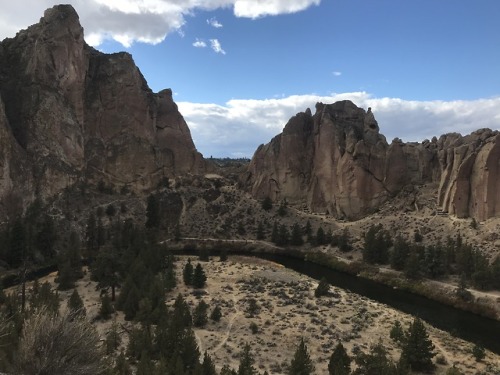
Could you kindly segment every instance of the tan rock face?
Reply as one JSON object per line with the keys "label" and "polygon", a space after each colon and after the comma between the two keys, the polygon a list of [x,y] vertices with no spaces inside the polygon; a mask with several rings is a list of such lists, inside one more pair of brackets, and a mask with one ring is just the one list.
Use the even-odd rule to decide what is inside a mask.
{"label": "tan rock face", "polygon": [[499,134],[488,130],[482,130],[465,137],[453,133],[421,143],[404,143],[396,139],[389,145],[381,134],[373,113],[356,107],[350,100],[327,105],[318,102],[314,116],[308,111],[296,115],[288,123],[281,134],[272,139],[270,143],[259,147],[250,164],[244,182],[253,195],[259,199],[268,196],[277,201],[284,200],[301,202],[314,212],[327,212],[341,218],[358,219],[374,211],[383,203],[401,191],[405,186],[439,182],[438,198],[436,203],[444,210],[461,217],[472,216],[480,220],[499,215],[500,190],[499,165],[500,155]]}
{"label": "tan rock face", "polygon": [[[33,178],[34,190],[43,197],[48,197],[83,178],[93,181],[101,179],[118,184],[126,184],[134,190],[146,189],[156,185],[160,178],[177,174],[202,172],[205,167],[202,156],[196,151],[187,126],[173,101],[170,89],[156,94],[152,92],[129,54],[123,53],[108,55],[100,53],[85,44],[78,16],[71,6],[60,5],[46,11],[40,22],[18,33],[15,38],[3,40],[0,44],[0,94],[3,101],[0,140],[3,144],[19,149],[21,159],[32,166],[23,179]],[[6,179],[0,187],[0,197],[7,194]],[[5,155],[7,147],[0,152]]]}

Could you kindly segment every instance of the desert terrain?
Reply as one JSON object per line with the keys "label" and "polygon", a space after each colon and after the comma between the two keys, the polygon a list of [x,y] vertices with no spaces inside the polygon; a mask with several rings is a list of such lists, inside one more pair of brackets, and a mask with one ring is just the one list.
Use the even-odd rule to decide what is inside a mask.
{"label": "desert terrain", "polygon": [[[367,352],[372,344],[382,342],[395,361],[399,358],[400,350],[390,338],[389,333],[394,321],[400,321],[407,328],[413,317],[356,294],[331,286],[329,296],[318,298],[314,297],[317,281],[271,262],[256,258],[231,255],[226,262],[221,262],[218,257],[212,257],[209,262],[201,262],[208,278],[204,293],[196,293],[182,283],[182,270],[189,257],[183,256],[176,261],[177,286],[167,297],[167,304],[172,304],[179,293],[185,297],[192,309],[203,299],[210,306],[208,315],[217,304],[221,308],[222,317],[218,323],[208,320],[206,327],[194,329],[201,353],[207,352],[211,355],[219,370],[225,363],[237,369],[240,351],[246,343],[250,343],[259,371],[271,374],[284,374],[301,336],[305,339],[318,374],[327,374],[328,360],[336,344],[341,341],[350,356],[360,351]],[[478,364],[471,353],[473,345],[427,324],[428,333],[435,347],[437,368],[436,374],[444,374],[448,368],[454,365],[466,374],[500,374],[500,356],[488,351],[484,360]],[[100,294],[95,282],[90,281],[89,273],[85,272],[85,277],[77,282],[76,287],[84,302],[88,318],[94,321],[103,339],[113,323],[118,323],[123,349],[127,343],[127,333],[135,323],[125,321],[121,312],[116,312],[109,321],[97,320]],[[259,310],[252,315],[249,311],[249,302],[254,298]],[[71,294],[70,290],[59,293],[63,307]],[[54,283],[55,273],[39,281]],[[193,264],[197,264],[198,260],[191,257]]]}

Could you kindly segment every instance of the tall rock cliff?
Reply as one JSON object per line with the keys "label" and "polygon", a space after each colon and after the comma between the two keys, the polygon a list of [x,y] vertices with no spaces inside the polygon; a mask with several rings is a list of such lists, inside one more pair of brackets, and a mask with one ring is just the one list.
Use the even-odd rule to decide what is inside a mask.
{"label": "tall rock cliff", "polygon": [[269,144],[260,146],[255,153],[244,180],[247,187],[256,198],[270,197],[276,201],[285,200],[304,203],[314,212],[327,212],[340,218],[357,219],[377,210],[380,206],[407,186],[435,183],[439,186],[437,205],[445,211],[460,217],[472,216],[479,220],[500,215],[499,133],[484,129],[465,137],[455,134],[450,134],[421,143],[404,143],[396,138],[389,146],[384,136],[380,134],[378,125],[371,110],[365,111],[348,100],[326,105],[318,102],[314,116],[309,110],[291,118],[281,134],[272,139]]}
{"label": "tall rock cliff", "polygon": [[196,151],[188,127],[173,101],[170,89],[153,94],[129,53],[103,54],[86,45],[77,13],[70,5],[59,5],[47,10],[39,23],[19,32],[14,38],[0,42],[0,205],[5,206],[14,194],[28,203],[35,195],[46,199],[78,181],[92,184],[100,180],[137,191],[154,187],[161,178],[186,173],[201,173],[205,167],[202,156]]}

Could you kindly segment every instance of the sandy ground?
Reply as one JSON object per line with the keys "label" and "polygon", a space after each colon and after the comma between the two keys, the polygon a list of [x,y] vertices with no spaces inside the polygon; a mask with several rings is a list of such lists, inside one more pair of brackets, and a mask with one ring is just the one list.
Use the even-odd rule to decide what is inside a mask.
{"label": "sandy ground", "polygon": [[[381,341],[395,359],[399,358],[400,351],[388,336],[391,326],[397,319],[405,328],[412,321],[412,317],[379,303],[335,287],[331,287],[331,295],[317,299],[313,296],[317,281],[262,259],[231,256],[227,262],[221,262],[215,257],[209,262],[201,262],[208,278],[205,294],[201,296],[193,294],[193,290],[184,286],[182,282],[182,269],[188,257],[180,257],[177,265],[178,287],[167,296],[167,303],[172,304],[178,294],[183,294],[193,310],[201,298],[210,305],[209,312],[218,304],[222,311],[222,319],[217,323],[211,321],[203,328],[195,330],[201,353],[208,351],[219,368],[225,363],[237,369],[239,354],[246,342],[250,344],[259,371],[267,370],[271,374],[285,374],[285,367],[290,361],[301,336],[306,340],[311,356],[316,366],[316,374],[328,374],[327,367],[329,357],[340,339],[350,355],[358,350],[367,351],[371,345]],[[488,351],[483,363],[476,363],[470,352],[473,345],[428,325],[428,332],[436,348],[437,356],[445,360],[447,365],[438,365],[436,374],[444,374],[447,368],[454,364],[466,374],[500,374],[500,356]],[[103,338],[110,328],[113,321],[117,321],[125,346],[127,339],[126,331],[131,328],[133,323],[125,322],[122,313],[116,313],[113,319],[105,322],[95,320],[99,306],[99,292],[87,273],[85,277],[77,282],[77,288],[84,301],[88,316],[96,325]],[[253,297],[261,310],[252,317],[248,312],[249,301]],[[72,291],[59,292],[64,307]],[[254,335],[249,327],[254,322],[259,329]],[[53,282],[53,273],[39,282]],[[192,259],[194,266],[198,259]]]}

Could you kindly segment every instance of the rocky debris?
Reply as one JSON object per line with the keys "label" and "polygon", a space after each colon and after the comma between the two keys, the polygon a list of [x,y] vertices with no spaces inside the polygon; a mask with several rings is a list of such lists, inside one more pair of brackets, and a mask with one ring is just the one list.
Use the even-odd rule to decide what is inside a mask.
{"label": "rocky debris", "polygon": [[0,43],[0,141],[2,147],[0,151],[0,202],[4,203],[21,185],[26,191],[22,192],[25,207],[35,196],[48,198],[79,181],[96,185],[100,180],[138,192],[156,187],[161,178],[190,173],[196,174],[205,172],[205,163],[193,144],[189,129],[172,98],[172,90],[164,90],[156,94],[152,92],[130,55],[126,53],[104,54],[86,45],[77,13],[70,5],[58,5],[46,11],[38,23],[18,33],[14,38],[6,39]]}
{"label": "rocky debris", "polygon": [[436,202],[440,211],[461,217],[472,217],[481,220],[500,215],[500,166],[498,162],[500,149],[498,132],[484,129],[464,137],[458,134],[449,134],[419,143],[404,143],[397,138],[389,145],[384,136],[379,133],[379,126],[370,108],[366,111],[349,101],[343,101],[332,104],[317,103],[315,115],[308,110],[291,118],[282,133],[273,138],[267,145],[261,145],[256,151],[247,171],[242,178],[242,182],[255,198],[260,199],[268,196],[277,202],[285,199],[289,202],[304,203],[309,211],[330,214],[338,218],[358,219],[377,211],[385,202],[404,191],[406,187],[432,183],[439,185]]}

